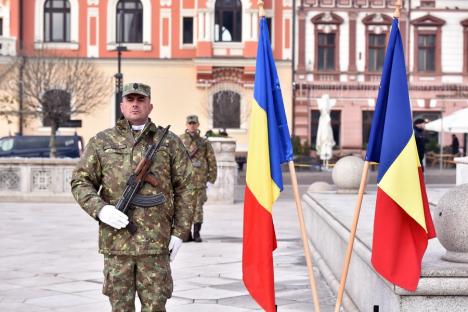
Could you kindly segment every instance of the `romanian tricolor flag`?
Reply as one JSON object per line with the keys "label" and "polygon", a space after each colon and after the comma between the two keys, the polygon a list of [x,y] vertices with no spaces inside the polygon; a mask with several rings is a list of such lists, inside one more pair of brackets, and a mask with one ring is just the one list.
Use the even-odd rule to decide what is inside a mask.
{"label": "romanian tricolor flag", "polygon": [[249,147],[246,174],[246,183],[244,209],[243,260],[243,279],[246,287],[252,296],[263,309],[269,312],[276,311],[275,302],[273,264],[272,252],[276,249],[276,240],[272,216],[272,206],[283,189],[281,163],[292,160],[292,149],[280,86],[270,44],[266,20],[263,16],[260,21],[260,32],[257,55],[254,91],[254,98],[252,104],[251,121],[249,131]]}
{"label": "romanian tricolor flag", "polygon": [[366,158],[367,161],[379,163],[378,182],[372,252],[372,263],[377,272],[392,283],[411,291],[415,291],[420,278],[422,258],[427,247],[428,239],[435,237],[435,231],[429,209],[421,165],[419,161],[414,132],[412,126],[412,117],[406,75],[405,60],[401,37],[398,25],[398,19],[394,19],[389,39],[388,46],[383,68],[381,82],[374,115]]}

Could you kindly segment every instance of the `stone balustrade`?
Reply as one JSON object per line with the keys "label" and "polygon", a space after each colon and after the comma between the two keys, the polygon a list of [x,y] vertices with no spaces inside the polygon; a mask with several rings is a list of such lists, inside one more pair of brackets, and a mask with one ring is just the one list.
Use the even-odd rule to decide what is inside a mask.
{"label": "stone balustrade", "polygon": [[[0,201],[27,201],[32,202],[44,200],[54,202],[73,201],[70,186],[71,174],[79,159],[23,158],[0,158]],[[235,161],[235,140],[230,138],[210,138],[217,159],[218,167],[218,177],[215,184],[209,184],[207,192],[209,203],[233,203],[235,187],[237,180],[237,165]]]}
{"label": "stone balustrade", "polygon": [[50,201],[68,201],[73,199],[70,190],[70,183],[72,172],[78,160],[79,159],[61,159],[39,158],[0,158],[0,201],[39,201],[43,199]]}

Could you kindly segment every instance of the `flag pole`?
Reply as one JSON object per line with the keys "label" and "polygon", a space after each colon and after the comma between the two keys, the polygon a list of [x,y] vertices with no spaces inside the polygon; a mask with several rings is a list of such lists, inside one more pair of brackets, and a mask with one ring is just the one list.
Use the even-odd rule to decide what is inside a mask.
{"label": "flag pole", "polygon": [[[292,184],[296,205],[300,226],[301,232],[301,236],[303,244],[307,266],[307,268],[312,295],[314,307],[314,312],[320,312],[320,309],[317,291],[316,283],[314,278],[312,262],[310,254],[309,248],[304,222],[302,204],[298,190],[297,179],[296,175],[293,161],[289,161],[289,167],[291,178]],[[264,5],[264,0],[259,0],[258,2],[259,16],[260,18],[265,16]]]}
{"label": "flag pole", "polygon": [[369,166],[369,162],[365,161],[361,177],[360,185],[356,204],[354,213],[353,222],[351,228],[343,267],[340,284],[338,292],[337,299],[335,307],[335,312],[339,312],[343,297],[345,285],[350,263],[353,247],[355,237],[362,204],[363,196],[365,191],[368,173]]}
{"label": "flag pole", "polygon": [[293,160],[288,162],[291,178],[292,186],[296,204],[297,212],[299,220],[300,225],[301,235],[303,246],[306,260],[307,268],[312,295],[314,305],[314,309],[316,312],[320,312],[320,308],[316,284],[313,272],[313,266],[309,248],[308,241],[305,229],[305,225],[303,216],[303,212],[302,203],[300,198],[295,170],[294,164]]}
{"label": "flag pole", "polygon": [[[343,297],[346,280],[349,269],[350,262],[352,254],[354,241],[356,234],[357,226],[359,219],[360,212],[362,205],[363,196],[365,191],[369,167],[369,162],[365,160],[363,171],[361,177],[360,185],[354,215],[349,237],[341,278],[337,296],[337,299],[335,307],[335,312],[339,312]],[[402,5],[402,0],[397,0],[393,17],[399,19]]]}

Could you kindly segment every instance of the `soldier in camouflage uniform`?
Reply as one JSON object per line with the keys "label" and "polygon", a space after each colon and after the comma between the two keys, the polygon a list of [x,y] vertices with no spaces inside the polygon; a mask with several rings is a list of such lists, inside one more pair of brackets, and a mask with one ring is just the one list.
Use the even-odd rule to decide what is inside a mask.
{"label": "soldier in camouflage uniform", "polygon": [[186,120],[186,128],[185,133],[180,136],[189,153],[192,163],[193,168],[192,181],[196,194],[195,196],[193,226],[193,238],[191,232],[186,239],[186,241],[194,240],[196,242],[202,242],[200,232],[203,221],[203,204],[206,202],[207,198],[206,192],[207,182],[214,183],[217,177],[217,165],[216,160],[212,146],[208,140],[200,136],[199,125],[199,121],[197,115],[189,115]]}
{"label": "soldier in camouflage uniform", "polygon": [[[188,153],[178,136],[170,132],[155,155],[150,171],[157,181],[156,187],[145,182],[138,195],[150,195],[163,194],[165,201],[156,203],[150,203],[150,207],[132,206],[128,216],[117,210],[115,206],[137,164],[143,157],[148,145],[158,142],[163,132],[162,128],[155,126],[148,117],[152,109],[150,101],[150,87],[140,83],[131,83],[124,86],[121,110],[124,118],[120,119],[114,127],[100,132],[90,140],[83,155],[73,173],[71,182],[72,192],[76,200],[87,213],[99,222],[99,251],[104,254],[104,275],[103,294],[109,297],[113,312],[135,312],[135,293],[138,294],[144,312],[157,311],[165,311],[165,305],[173,290],[173,285],[169,261],[173,260],[182,243],[182,239],[190,231],[193,211],[192,205],[194,193],[191,183],[192,168]],[[133,236],[125,229],[130,220],[136,225],[137,231]]]}

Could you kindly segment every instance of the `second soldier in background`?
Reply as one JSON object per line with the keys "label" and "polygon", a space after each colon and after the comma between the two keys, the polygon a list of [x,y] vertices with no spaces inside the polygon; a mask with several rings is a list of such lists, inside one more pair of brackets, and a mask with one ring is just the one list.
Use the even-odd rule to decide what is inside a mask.
{"label": "second soldier in background", "polygon": [[207,182],[213,183],[216,181],[217,173],[217,167],[216,160],[212,146],[208,140],[200,136],[199,123],[198,117],[195,115],[188,115],[186,121],[186,128],[185,133],[180,136],[189,153],[193,168],[192,177],[193,188],[195,189],[195,197],[193,220],[193,236],[190,234],[185,241],[189,241],[202,242],[200,232],[203,221],[203,205],[207,199],[206,189],[207,187]]}

